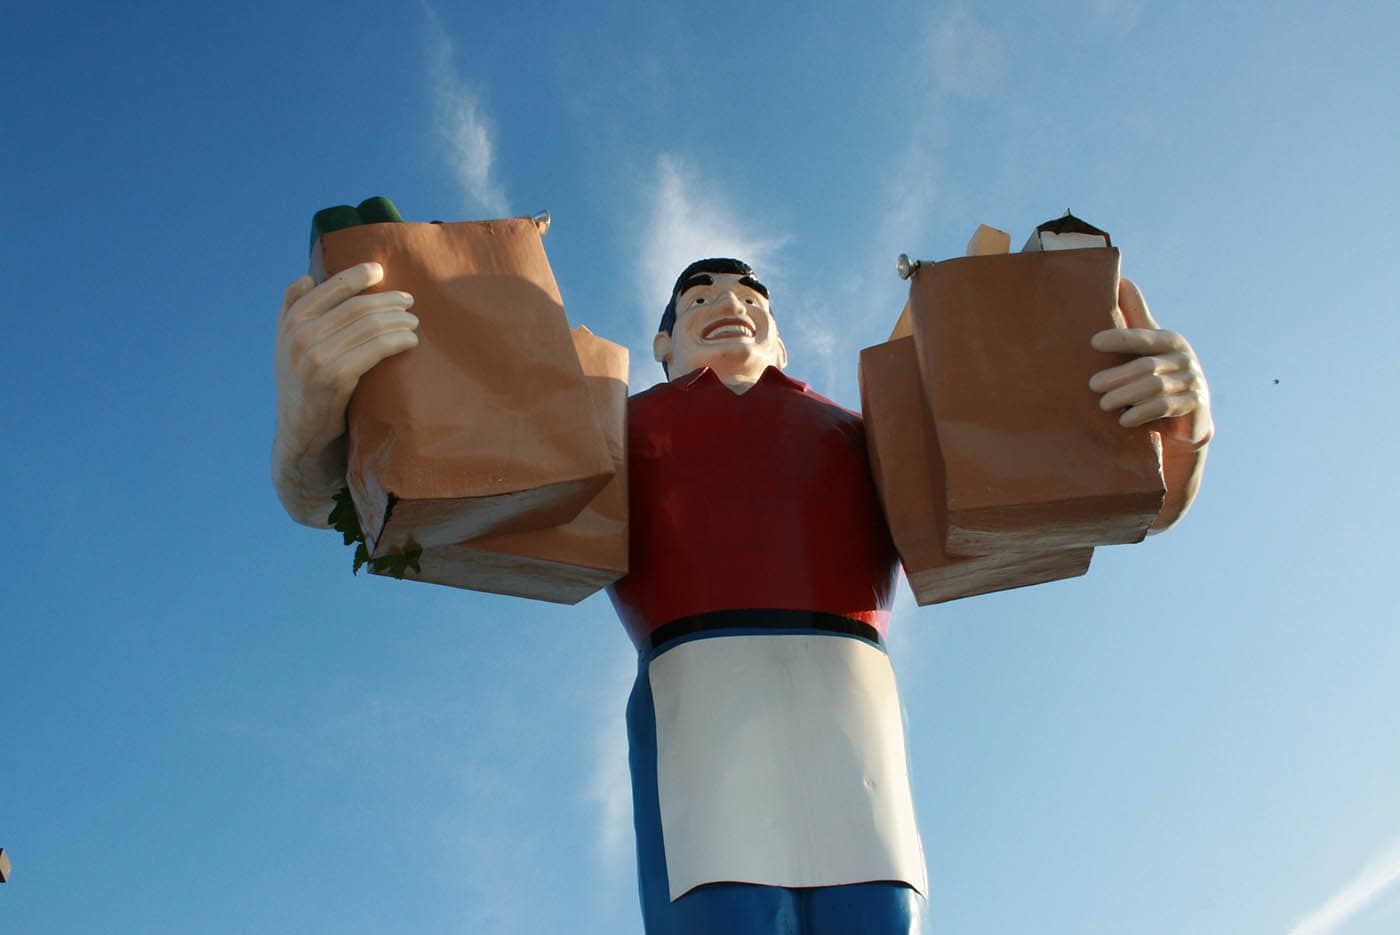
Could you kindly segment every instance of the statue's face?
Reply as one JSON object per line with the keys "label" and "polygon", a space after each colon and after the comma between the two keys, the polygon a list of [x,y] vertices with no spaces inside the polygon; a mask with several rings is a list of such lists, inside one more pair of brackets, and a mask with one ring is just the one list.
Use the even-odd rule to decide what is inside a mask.
{"label": "statue's face", "polygon": [[781,369],[786,366],[787,354],[771,312],[768,299],[760,292],[742,282],[745,277],[738,274],[712,273],[712,284],[697,284],[687,289],[677,298],[675,323],[671,335],[658,334],[654,343],[655,359],[668,362],[671,379],[676,379],[707,365],[726,383],[753,383],[770,364]]}

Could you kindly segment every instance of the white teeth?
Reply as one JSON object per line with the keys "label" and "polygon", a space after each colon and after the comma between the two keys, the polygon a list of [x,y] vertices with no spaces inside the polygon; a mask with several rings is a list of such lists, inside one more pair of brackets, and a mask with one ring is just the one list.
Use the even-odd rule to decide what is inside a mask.
{"label": "white teeth", "polygon": [[725,324],[708,330],[704,337],[710,339],[729,337],[754,337],[754,332],[752,328],[741,324]]}

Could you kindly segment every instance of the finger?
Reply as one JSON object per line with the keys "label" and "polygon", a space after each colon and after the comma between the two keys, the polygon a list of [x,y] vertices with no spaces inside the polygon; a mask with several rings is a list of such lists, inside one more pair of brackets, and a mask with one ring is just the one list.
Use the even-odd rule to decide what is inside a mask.
{"label": "finger", "polygon": [[345,409],[360,378],[382,359],[418,345],[416,317],[401,309],[392,309],[367,316],[353,323],[299,358],[297,376],[293,383],[295,417],[302,426],[299,436],[330,442],[345,431]]}
{"label": "finger", "polygon": [[1171,330],[1131,328],[1112,328],[1097,332],[1091,338],[1091,345],[1095,350],[1112,353],[1122,353],[1138,355],[1159,354],[1175,351],[1183,351],[1189,348],[1188,342],[1178,333]]}
{"label": "finger", "polygon": [[309,357],[313,365],[326,367],[332,371],[332,379],[341,378],[338,361],[348,352],[361,345],[384,335],[402,332],[416,336],[417,318],[403,309],[392,308],[361,316],[319,343]]}
{"label": "finger", "polygon": [[1103,410],[1108,411],[1143,404],[1150,400],[1160,397],[1172,396],[1188,392],[1194,388],[1189,372],[1179,371],[1175,373],[1155,373],[1132,382],[1106,393],[1101,399],[1099,405]]}
{"label": "finger", "polygon": [[294,303],[288,311],[284,323],[286,327],[293,328],[302,322],[319,316],[347,299],[380,282],[384,275],[383,267],[378,262],[367,262],[350,267],[336,274],[309,291]]}
{"label": "finger", "polygon": [[419,338],[414,331],[393,330],[380,334],[345,351],[335,362],[335,368],[342,376],[349,388],[346,392],[346,400],[348,403],[349,392],[363,375],[383,360],[418,346]]}
{"label": "finger", "polygon": [[1142,293],[1135,283],[1126,278],[1120,278],[1118,293],[1118,305],[1123,314],[1128,328],[1158,329],[1159,326],[1152,316]]}
{"label": "finger", "polygon": [[1170,418],[1189,414],[1197,403],[1197,397],[1193,392],[1179,395],[1156,398],[1137,406],[1129,408],[1120,415],[1119,422],[1123,427],[1137,427],[1159,419]]}
{"label": "finger", "polygon": [[[352,296],[318,317],[304,321],[293,333],[291,338],[294,350],[305,353],[333,336],[339,331],[365,316],[395,309],[405,311],[414,304],[413,297],[407,293],[395,291]],[[416,327],[417,317],[411,316]]]}
{"label": "finger", "polygon": [[1152,374],[1168,373],[1191,369],[1191,357],[1183,351],[1172,353],[1141,357],[1124,364],[1098,372],[1089,379],[1089,386],[1094,392],[1103,393],[1117,388],[1133,381]]}
{"label": "finger", "polygon": [[287,313],[289,308],[315,286],[314,279],[309,275],[304,275],[288,285],[284,295],[284,299],[279,314],[279,322]]}

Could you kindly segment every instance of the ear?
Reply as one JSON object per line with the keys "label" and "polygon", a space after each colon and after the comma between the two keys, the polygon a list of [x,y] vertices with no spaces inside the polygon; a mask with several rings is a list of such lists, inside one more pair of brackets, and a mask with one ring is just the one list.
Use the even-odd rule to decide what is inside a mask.
{"label": "ear", "polygon": [[671,335],[663,331],[657,333],[653,340],[653,352],[654,360],[659,363],[669,363],[671,357],[672,349]]}
{"label": "ear", "polygon": [[776,365],[779,370],[784,370],[788,362],[788,354],[784,343],[780,337],[778,340],[778,351],[776,359]]}

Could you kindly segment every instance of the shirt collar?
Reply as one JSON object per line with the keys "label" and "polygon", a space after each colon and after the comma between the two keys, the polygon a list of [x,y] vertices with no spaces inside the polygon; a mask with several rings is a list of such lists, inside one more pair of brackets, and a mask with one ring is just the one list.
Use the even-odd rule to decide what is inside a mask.
{"label": "shirt collar", "polygon": [[[774,366],[770,365],[764,370],[755,386],[774,384],[805,393],[809,388],[809,384],[790,377]],[[688,390],[705,383],[723,384],[712,369],[707,366],[691,372],[670,383],[673,387],[682,390]]]}

